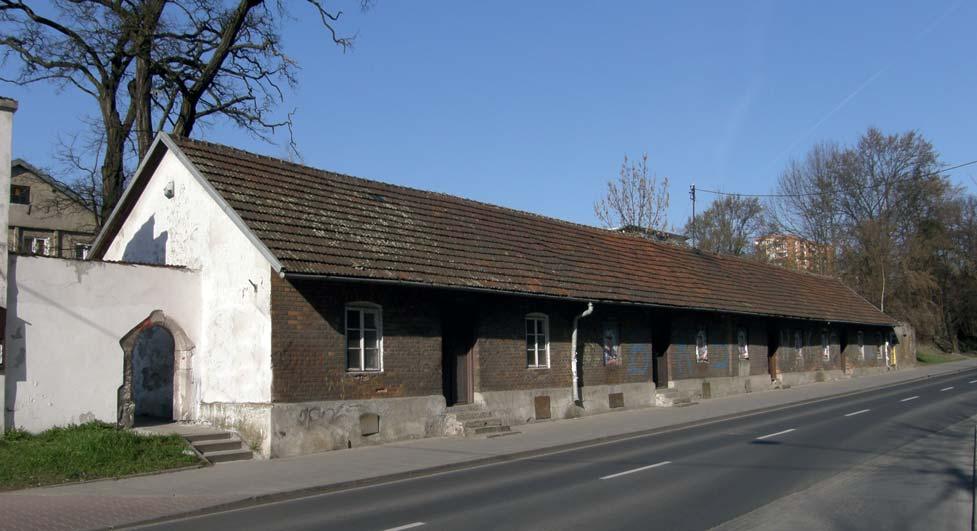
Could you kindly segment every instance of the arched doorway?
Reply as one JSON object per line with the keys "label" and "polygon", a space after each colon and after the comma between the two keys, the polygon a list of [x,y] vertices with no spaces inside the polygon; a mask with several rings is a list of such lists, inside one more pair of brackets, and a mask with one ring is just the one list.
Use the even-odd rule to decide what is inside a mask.
{"label": "arched doorway", "polygon": [[133,385],[132,390],[134,405],[134,416],[139,417],[148,417],[156,419],[173,419],[174,339],[167,329],[159,325],[153,325],[141,331],[138,336],[132,352]]}
{"label": "arched doorway", "polygon": [[118,422],[120,426],[132,427],[137,416],[168,420],[192,420],[193,410],[192,356],[194,347],[181,327],[172,319],[160,310],[156,310],[119,340],[123,350],[123,383],[118,392]]}

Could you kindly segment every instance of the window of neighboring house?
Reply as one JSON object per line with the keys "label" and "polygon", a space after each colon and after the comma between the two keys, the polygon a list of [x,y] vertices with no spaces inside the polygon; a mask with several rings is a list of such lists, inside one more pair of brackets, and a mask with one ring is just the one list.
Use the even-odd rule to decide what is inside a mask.
{"label": "window of neighboring house", "polygon": [[13,204],[21,204],[30,205],[30,186],[13,184],[10,188],[10,202]]}
{"label": "window of neighboring house", "polygon": [[695,350],[697,362],[708,363],[708,343],[707,332],[704,327],[700,327],[697,332],[696,337],[696,350]]}
{"label": "window of neighboring house", "polygon": [[804,355],[804,346],[803,333],[800,331],[795,331],[794,336],[794,346],[796,354],[799,359],[803,359]]}
{"label": "window of neighboring house", "polygon": [[348,371],[382,371],[382,312],[380,306],[367,303],[354,303],[346,306],[346,342]]}
{"label": "window of neighboring house", "polygon": [[25,238],[25,247],[31,254],[48,256],[50,253],[50,238],[30,237]]}
{"label": "window of neighboring house", "polygon": [[82,244],[78,243],[80,244],[75,244],[75,257],[79,259],[87,259],[91,248],[91,244]]}
{"label": "window of neighboring house", "polygon": [[862,331],[857,331],[857,342],[859,350],[860,358],[864,361],[866,357],[865,347],[864,340],[864,335]]}
{"label": "window of neighboring house", "polygon": [[527,366],[530,368],[548,368],[550,364],[548,334],[548,317],[544,314],[534,313],[526,316],[526,336]]}
{"label": "window of neighboring house", "polygon": [[739,354],[742,359],[749,359],[748,340],[747,330],[744,328],[739,328],[737,332],[737,336],[738,350]]}
{"label": "window of neighboring house", "polygon": [[828,331],[824,330],[826,331],[822,331],[821,337],[821,341],[823,357],[824,361],[830,361],[830,337]]}

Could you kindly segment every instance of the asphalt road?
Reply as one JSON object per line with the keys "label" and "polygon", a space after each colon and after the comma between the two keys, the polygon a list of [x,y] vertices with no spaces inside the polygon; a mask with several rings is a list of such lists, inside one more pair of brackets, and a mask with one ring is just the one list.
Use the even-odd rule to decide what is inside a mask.
{"label": "asphalt road", "polygon": [[[812,511],[836,512],[838,504],[852,498],[859,502],[847,506],[843,521],[827,519],[824,528],[925,528],[925,522],[940,520],[940,528],[970,529],[970,512],[931,514],[947,496],[970,500],[973,479],[968,461],[961,464],[960,456],[973,455],[973,426],[964,422],[977,415],[977,371],[956,374],[675,431],[644,436],[514,461],[273,503],[158,524],[151,529],[353,529],[357,530],[430,529],[708,529],[725,523],[732,528],[779,527],[777,520],[806,499],[841,497]],[[872,501],[871,493],[888,489],[915,501],[910,519]],[[843,488],[821,488],[873,463],[877,472]],[[911,481],[919,474],[926,474],[926,483]]]}

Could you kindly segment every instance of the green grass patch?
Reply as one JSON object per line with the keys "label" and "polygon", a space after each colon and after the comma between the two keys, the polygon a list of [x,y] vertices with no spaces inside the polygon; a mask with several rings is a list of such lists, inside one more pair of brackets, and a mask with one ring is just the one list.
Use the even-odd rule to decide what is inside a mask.
{"label": "green grass patch", "polygon": [[936,364],[964,360],[970,357],[955,353],[948,353],[943,351],[933,344],[920,344],[917,349],[917,361],[921,364]]}
{"label": "green grass patch", "polygon": [[0,439],[0,488],[5,490],[151,472],[197,464],[199,460],[182,437],[175,435],[142,435],[104,423],[91,422],[85,424],[54,428],[35,435],[19,430],[7,431]]}

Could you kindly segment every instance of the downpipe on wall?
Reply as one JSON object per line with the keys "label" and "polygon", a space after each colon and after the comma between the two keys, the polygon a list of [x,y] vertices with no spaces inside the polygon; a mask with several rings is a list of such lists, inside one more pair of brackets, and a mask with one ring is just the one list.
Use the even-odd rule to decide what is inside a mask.
{"label": "downpipe on wall", "polygon": [[580,314],[574,317],[572,326],[571,345],[571,351],[572,357],[571,364],[572,386],[572,399],[575,404],[581,405],[581,400],[579,383],[578,364],[577,342],[578,332],[578,324],[579,320],[592,314],[594,310],[594,306],[592,302],[588,304],[587,309]]}

